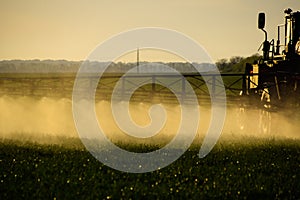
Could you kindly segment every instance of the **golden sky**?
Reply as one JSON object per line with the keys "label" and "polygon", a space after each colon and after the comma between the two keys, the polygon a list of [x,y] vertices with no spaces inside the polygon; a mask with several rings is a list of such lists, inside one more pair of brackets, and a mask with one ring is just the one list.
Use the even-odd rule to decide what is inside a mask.
{"label": "golden sky", "polygon": [[[248,56],[256,53],[258,48],[264,37],[263,33],[257,29],[257,14],[261,11],[266,12],[266,25],[270,38],[275,36],[277,24],[283,23],[283,9],[290,7],[294,10],[300,10],[300,2],[296,0],[226,0],[222,1],[212,0],[151,0],[76,0],[0,0],[0,7],[0,60],[7,59],[51,59],[84,60],[95,47],[115,34],[138,27],[158,27],[176,30],[192,38],[205,48],[213,60],[235,56]],[[141,60],[151,60],[151,56],[141,53]],[[170,62],[175,56],[168,57]],[[123,56],[128,59],[131,56]]]}

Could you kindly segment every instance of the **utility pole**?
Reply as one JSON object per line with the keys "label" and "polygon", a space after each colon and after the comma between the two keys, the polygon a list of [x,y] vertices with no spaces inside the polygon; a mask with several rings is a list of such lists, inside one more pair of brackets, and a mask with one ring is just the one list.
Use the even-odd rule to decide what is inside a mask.
{"label": "utility pole", "polygon": [[139,73],[139,48],[137,48],[137,73]]}

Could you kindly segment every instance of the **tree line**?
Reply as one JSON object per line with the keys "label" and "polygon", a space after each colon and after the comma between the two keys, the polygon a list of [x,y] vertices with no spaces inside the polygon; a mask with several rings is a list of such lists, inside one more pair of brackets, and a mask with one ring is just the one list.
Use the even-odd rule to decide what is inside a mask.
{"label": "tree line", "polygon": [[262,57],[258,54],[254,54],[254,55],[248,57],[234,56],[228,59],[226,58],[220,59],[216,62],[216,66],[217,66],[221,73],[237,72],[244,72],[246,63],[250,63],[253,64],[255,60],[256,61],[258,60]]}
{"label": "tree line", "polygon": [[[83,61],[77,61],[55,60],[4,60],[0,62],[0,73],[12,72],[13,73],[20,73],[24,72],[29,73],[31,72],[36,73],[42,73],[63,72],[76,73],[81,65],[82,65]],[[158,63],[140,62],[141,69],[144,65],[144,69],[140,70],[143,71],[148,72],[152,70],[159,72],[163,72],[164,68],[163,69],[162,65],[166,65],[182,73],[196,72],[193,66],[202,67],[200,68],[209,71],[213,64],[209,63],[184,63],[174,62],[164,63],[162,62]],[[234,56],[228,59],[226,58],[219,59],[215,64],[221,73],[240,72],[244,72],[246,63],[252,63],[260,58],[260,54],[255,54],[248,57]],[[93,62],[85,61],[91,68],[96,67],[105,67],[109,65],[106,71],[109,72],[125,72],[137,66],[137,63],[110,62],[112,63],[104,62]]]}

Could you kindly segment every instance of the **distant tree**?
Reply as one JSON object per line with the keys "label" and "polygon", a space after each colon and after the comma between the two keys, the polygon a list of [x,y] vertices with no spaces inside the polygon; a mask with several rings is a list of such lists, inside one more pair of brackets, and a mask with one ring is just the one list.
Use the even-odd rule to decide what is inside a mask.
{"label": "distant tree", "polygon": [[224,58],[219,60],[216,62],[216,65],[221,72],[225,70],[223,69],[226,69],[228,65],[228,59]]}
{"label": "distant tree", "polygon": [[240,56],[234,56],[230,58],[229,63],[230,65],[234,65],[241,62],[244,58]]}

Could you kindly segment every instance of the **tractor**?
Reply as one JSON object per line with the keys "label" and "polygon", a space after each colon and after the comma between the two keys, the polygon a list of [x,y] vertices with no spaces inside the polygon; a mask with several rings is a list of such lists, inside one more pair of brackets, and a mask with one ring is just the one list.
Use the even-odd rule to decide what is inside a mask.
{"label": "tractor", "polygon": [[[244,96],[250,97],[250,99],[257,99],[254,101],[259,101],[262,106],[266,108],[277,107],[285,107],[291,105],[296,106],[300,106],[300,28],[300,11],[294,12],[290,9],[284,10],[285,16],[285,23],[277,26],[277,39],[276,44],[274,39],[268,40],[268,34],[265,29],[265,13],[259,13],[258,18],[258,29],[264,31],[265,39],[258,50],[262,49],[262,55],[260,59],[251,64],[247,63],[245,67],[245,74],[243,84],[243,89],[241,94]],[[284,35],[280,34],[284,31]]]}

